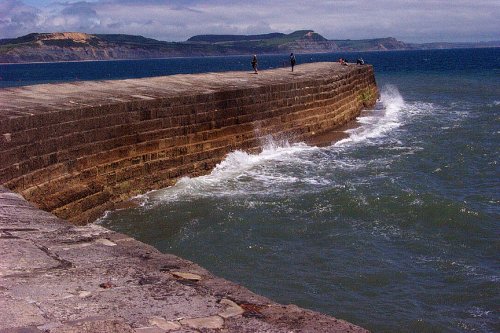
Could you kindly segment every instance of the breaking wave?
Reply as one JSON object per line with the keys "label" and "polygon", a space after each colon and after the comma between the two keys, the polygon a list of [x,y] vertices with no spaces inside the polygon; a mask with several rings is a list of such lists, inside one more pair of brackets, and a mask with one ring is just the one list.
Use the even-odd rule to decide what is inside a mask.
{"label": "breaking wave", "polygon": [[350,136],[333,144],[338,147],[345,146],[350,146],[359,142],[370,141],[384,136],[392,130],[401,126],[401,111],[407,106],[397,87],[390,85],[386,85],[382,90],[380,100],[377,105],[375,111],[371,112],[367,115],[359,117],[357,121],[361,126],[347,131]]}
{"label": "breaking wave", "polygon": [[[267,191],[272,192],[272,188],[268,190],[269,184],[282,185],[295,183],[301,180],[292,173],[281,172],[277,171],[277,165],[282,167],[312,164],[309,160],[301,157],[305,154],[318,150],[319,148],[309,146],[303,143],[290,144],[286,141],[278,143],[269,138],[260,154],[250,154],[239,150],[231,153],[208,175],[193,178],[183,177],[172,187],[151,193],[150,198],[154,201],[173,201],[197,197],[228,196],[241,194],[246,195],[257,192]],[[318,181],[310,178],[311,182]]]}
{"label": "breaking wave", "polygon": [[375,110],[368,111],[358,118],[358,127],[348,131],[349,137],[335,143],[328,147],[321,148],[309,146],[304,143],[297,143],[291,144],[286,141],[276,142],[271,137],[266,138],[262,151],[257,154],[251,154],[238,150],[231,153],[208,175],[193,178],[183,177],[172,187],[150,193],[146,196],[149,203],[168,202],[204,197],[246,196],[260,193],[280,195],[282,191],[293,186],[334,186],[332,179],[318,170],[323,168],[357,168],[358,162],[350,160],[347,156],[335,156],[335,150],[382,138],[402,124],[401,112],[407,105],[396,87],[388,85],[382,90],[381,97]]}

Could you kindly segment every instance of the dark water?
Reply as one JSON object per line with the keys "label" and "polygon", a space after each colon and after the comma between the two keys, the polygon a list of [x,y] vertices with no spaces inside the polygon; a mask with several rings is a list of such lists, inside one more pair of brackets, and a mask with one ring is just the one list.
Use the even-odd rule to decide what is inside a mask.
{"label": "dark water", "polygon": [[[500,332],[499,308],[500,304],[499,218],[500,213],[499,149],[500,141],[500,49],[363,53],[364,60],[374,64],[381,97],[374,110],[364,112],[356,129],[351,130],[349,138],[322,148],[273,141],[271,137],[262,141],[266,148],[260,155],[233,152],[208,176],[180,180],[176,186],[144,196],[144,206],[107,214],[99,223],[116,230],[127,233],[160,249],[195,261],[218,275],[240,283],[252,290],[283,303],[292,303],[342,318],[377,332]],[[1,66],[2,76],[7,84],[71,79],[70,69],[81,78],[131,77],[169,73],[176,65],[178,72],[249,68],[249,59],[240,57],[187,59],[142,61],[134,62],[67,63],[67,70],[59,68],[50,77],[44,76],[49,65]],[[338,59],[339,53],[298,57],[299,62]],[[261,57],[261,68],[281,63],[283,56]]]}
{"label": "dark water", "polygon": [[[0,64],[0,88],[45,83],[51,83],[72,81],[122,79],[148,77],[177,74],[230,71],[235,70],[251,70],[251,56],[230,56],[226,57],[204,57],[139,60],[95,61],[54,63],[18,64]],[[498,77],[498,49],[465,50],[402,51],[392,52],[338,53],[303,55],[297,55],[298,64],[302,63],[324,61],[336,61],[341,57],[346,58],[354,62],[359,57],[363,57],[366,62],[375,65],[379,76],[387,72],[404,73],[424,71],[444,72],[459,70],[495,70]],[[259,69],[279,68],[288,63],[288,54],[282,55],[259,55]]]}

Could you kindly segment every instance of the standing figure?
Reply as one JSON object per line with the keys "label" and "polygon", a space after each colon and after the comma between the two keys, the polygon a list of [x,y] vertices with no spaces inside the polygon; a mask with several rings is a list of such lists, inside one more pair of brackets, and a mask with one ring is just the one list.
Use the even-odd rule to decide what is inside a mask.
{"label": "standing figure", "polygon": [[254,55],[252,61],[251,60],[252,67],[254,71],[255,74],[259,73],[258,72],[257,68],[258,60],[257,62],[257,57],[258,56]]}
{"label": "standing figure", "polygon": [[290,63],[292,71],[292,72],[294,71],[294,67],[296,63],[296,59],[293,53],[291,53],[290,56]]}

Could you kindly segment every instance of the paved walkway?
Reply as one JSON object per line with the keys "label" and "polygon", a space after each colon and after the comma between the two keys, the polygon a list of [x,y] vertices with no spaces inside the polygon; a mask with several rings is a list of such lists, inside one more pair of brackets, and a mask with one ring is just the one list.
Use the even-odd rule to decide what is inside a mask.
{"label": "paved walkway", "polygon": [[[361,67],[356,65],[346,66],[330,62],[307,63],[296,67],[300,70],[292,72],[287,68],[272,69],[263,71],[256,75],[243,71],[191,74],[185,74],[133,79],[97,81],[80,81],[52,84],[42,84],[27,86],[4,88],[0,89],[0,120],[19,117],[28,115],[33,116],[60,111],[73,110],[79,107],[100,106],[121,103],[147,101],[175,96],[186,96],[187,100],[199,95],[217,92],[222,93],[233,90],[255,88],[262,88],[265,92],[271,85],[286,84],[308,80],[330,79],[350,73],[354,74]],[[36,126],[36,120],[31,125]]]}

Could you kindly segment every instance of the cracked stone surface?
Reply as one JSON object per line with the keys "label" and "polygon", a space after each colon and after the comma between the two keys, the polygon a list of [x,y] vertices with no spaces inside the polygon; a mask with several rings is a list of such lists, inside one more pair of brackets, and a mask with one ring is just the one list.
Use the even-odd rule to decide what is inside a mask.
{"label": "cracked stone surface", "polygon": [[35,208],[20,196],[0,186],[0,333],[31,332],[69,333],[76,332],[140,332],[144,333],[173,332],[366,332],[366,330],[341,320],[291,305],[285,306],[253,293],[239,285],[217,277],[196,264],[170,254],[163,254],[151,247],[122,234],[116,233],[96,225],[77,227]]}

